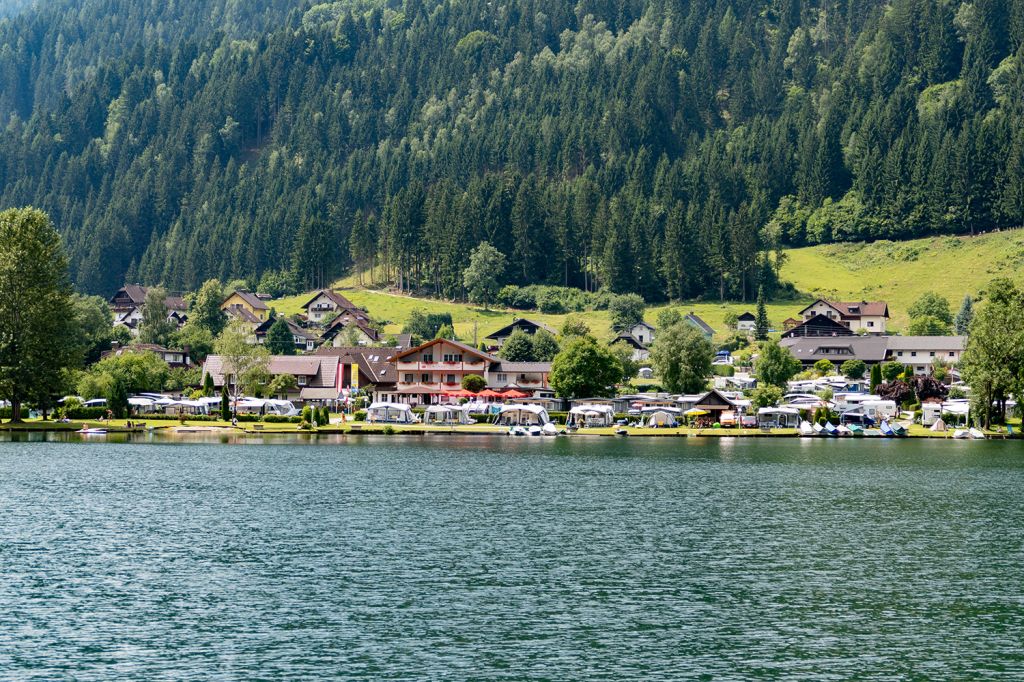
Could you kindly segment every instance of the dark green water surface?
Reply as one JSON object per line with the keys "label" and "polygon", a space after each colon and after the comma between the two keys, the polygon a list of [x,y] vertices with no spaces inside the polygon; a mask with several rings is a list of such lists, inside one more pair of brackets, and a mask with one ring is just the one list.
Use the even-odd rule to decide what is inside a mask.
{"label": "dark green water surface", "polygon": [[853,441],[666,439],[352,437],[317,443],[216,444],[0,443],[0,679],[643,679],[1023,679],[1024,664],[1024,447],[1008,442]]}

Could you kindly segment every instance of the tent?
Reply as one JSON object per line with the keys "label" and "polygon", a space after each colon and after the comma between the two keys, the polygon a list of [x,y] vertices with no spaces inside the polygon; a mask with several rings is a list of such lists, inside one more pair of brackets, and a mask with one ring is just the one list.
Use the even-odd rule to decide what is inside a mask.
{"label": "tent", "polygon": [[930,427],[930,431],[937,432],[945,432],[947,429],[946,424],[940,416]]}
{"label": "tent", "polygon": [[446,405],[430,405],[426,410],[423,417],[424,423],[431,424],[442,424],[446,425],[467,424],[475,423],[464,408],[458,406]]}
{"label": "tent", "polygon": [[614,419],[614,409],[611,405],[601,404],[589,404],[576,406],[570,409],[567,421],[567,426],[602,427],[612,426]]}
{"label": "tent", "polygon": [[416,422],[416,418],[410,405],[400,403],[380,402],[370,404],[366,411],[366,421],[370,423],[386,423],[409,424]]}
{"label": "tent", "polygon": [[798,428],[800,421],[800,413],[798,409],[787,407],[764,407],[758,409],[757,418],[759,426],[766,426],[774,428]]}
{"label": "tent", "polygon": [[669,427],[669,428],[678,426],[675,411],[668,408],[658,408],[644,412],[642,425],[650,428]]}
{"label": "tent", "polygon": [[507,405],[501,408],[496,418],[495,423],[501,425],[538,425],[543,426],[551,421],[546,410],[542,406],[530,404],[517,404],[515,405]]}

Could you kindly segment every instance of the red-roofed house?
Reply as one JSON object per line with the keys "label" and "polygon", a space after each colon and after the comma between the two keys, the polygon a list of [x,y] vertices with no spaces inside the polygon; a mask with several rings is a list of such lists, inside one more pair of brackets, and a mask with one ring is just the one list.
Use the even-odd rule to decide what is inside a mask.
{"label": "red-roofed house", "polygon": [[886,323],[890,316],[887,303],[879,301],[870,302],[866,301],[856,302],[835,302],[819,299],[799,312],[804,320],[809,320],[817,315],[822,315],[838,322],[854,332],[858,332],[862,329],[871,334],[884,334],[886,330]]}

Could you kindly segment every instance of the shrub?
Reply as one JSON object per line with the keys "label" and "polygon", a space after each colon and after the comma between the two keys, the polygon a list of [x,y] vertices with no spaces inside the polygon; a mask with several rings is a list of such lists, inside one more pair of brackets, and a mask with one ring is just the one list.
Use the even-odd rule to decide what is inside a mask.
{"label": "shrub", "polygon": [[301,417],[303,422],[311,423],[314,417],[312,412],[312,408],[307,405],[302,408],[301,413]]}
{"label": "shrub", "polygon": [[735,371],[733,365],[713,365],[712,368],[713,374],[716,376],[726,377],[730,377],[734,376]]}
{"label": "shrub", "polygon": [[367,413],[366,409],[360,409],[355,412],[352,416],[353,421],[360,422],[365,421]]}
{"label": "shrub", "polygon": [[271,414],[264,416],[263,421],[267,423],[293,423],[297,424],[301,422],[301,416],[288,416]]}
{"label": "shrub", "polygon": [[566,312],[566,308],[562,297],[558,292],[551,289],[544,289],[536,298],[538,308],[541,312],[549,314],[560,314]]}

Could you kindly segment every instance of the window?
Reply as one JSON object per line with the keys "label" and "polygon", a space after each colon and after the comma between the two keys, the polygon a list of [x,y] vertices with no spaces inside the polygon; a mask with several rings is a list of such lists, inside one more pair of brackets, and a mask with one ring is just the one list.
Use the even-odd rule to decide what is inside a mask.
{"label": "window", "polygon": [[931,352],[930,353],[930,357],[935,357],[935,352],[933,351]]}
{"label": "window", "polygon": [[307,384],[307,376],[303,375],[298,375],[297,378],[297,385],[302,386],[308,385]]}
{"label": "window", "polygon": [[948,354],[949,357],[955,357],[955,352],[951,351]]}
{"label": "window", "polygon": [[414,381],[414,375],[410,373],[408,373],[404,375],[404,382],[407,383],[413,383]]}
{"label": "window", "polygon": [[874,321],[868,321],[866,325],[870,328],[874,327]]}
{"label": "window", "polygon": [[456,376],[453,374],[449,374],[447,375],[446,376],[446,383],[452,384],[456,383]]}
{"label": "window", "polygon": [[501,373],[497,374],[497,382],[502,383],[502,384],[507,383],[507,374],[504,374]]}
{"label": "window", "polygon": [[916,357],[917,355],[916,351],[913,351],[910,353],[911,357]]}
{"label": "window", "polygon": [[433,363],[433,357],[432,353],[423,353],[421,361],[424,363]]}
{"label": "window", "polygon": [[427,373],[422,373],[421,376],[421,383],[430,383],[431,377],[431,375]]}
{"label": "window", "polygon": [[900,351],[897,353],[898,357],[903,357],[903,353],[904,352]]}
{"label": "window", "polygon": [[443,361],[447,363],[453,363],[462,362],[463,358],[462,354],[443,354]]}

